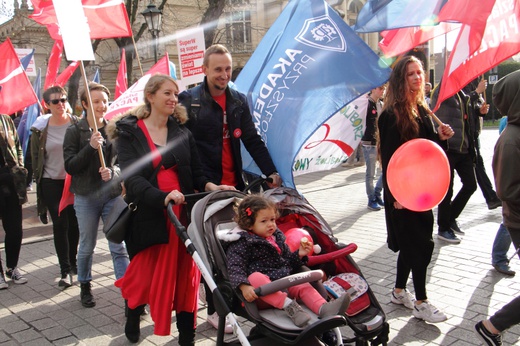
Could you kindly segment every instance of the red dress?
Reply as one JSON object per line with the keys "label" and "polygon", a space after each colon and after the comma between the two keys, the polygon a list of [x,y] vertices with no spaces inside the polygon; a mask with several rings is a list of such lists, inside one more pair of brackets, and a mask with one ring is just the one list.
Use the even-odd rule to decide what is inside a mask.
{"label": "red dress", "polygon": [[[169,243],[152,246],[136,254],[132,259],[123,277],[115,282],[115,285],[121,289],[122,295],[127,301],[130,308],[135,308],[140,305],[149,304],[151,317],[155,323],[154,334],[163,336],[170,335],[172,310],[189,312],[194,314],[194,329],[196,321],[196,315],[198,304],[198,290],[200,279],[200,273],[184,245],[177,236],[176,232],[165,211],[169,236]],[[159,188],[166,193],[176,189],[180,191],[176,166],[168,169],[161,167],[157,175]],[[143,124],[142,128],[147,138],[152,151],[157,150]],[[181,211],[181,206],[176,205],[172,208],[176,216],[184,215]],[[154,168],[161,161],[159,156],[154,161]],[[187,220],[179,218],[184,225]]]}

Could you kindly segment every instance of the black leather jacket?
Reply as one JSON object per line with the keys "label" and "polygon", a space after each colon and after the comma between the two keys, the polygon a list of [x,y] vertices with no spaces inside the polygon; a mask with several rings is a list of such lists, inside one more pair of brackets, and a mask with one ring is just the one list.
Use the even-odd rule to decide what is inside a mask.
{"label": "black leather jacket", "polygon": [[105,139],[102,149],[106,167],[112,169],[112,180],[108,182],[103,181],[99,172],[101,166],[100,157],[97,150],[90,146],[90,140],[92,132],[86,119],[84,118],[77,123],[72,125],[67,129],[64,140],[63,150],[65,169],[72,177],[70,190],[75,194],[82,195],[92,195],[99,191],[105,186],[111,189],[110,197],[115,197],[121,194],[121,187],[119,183],[120,170],[117,164],[117,152],[112,142],[107,137],[105,133],[105,127],[98,129]]}
{"label": "black leather jacket", "polygon": [[[221,185],[222,173],[222,148],[223,110],[211,96],[205,78],[203,83],[191,89],[182,92],[179,96],[179,101],[188,111],[189,120],[186,125],[193,134],[202,160],[204,172],[213,183]],[[240,140],[242,142],[264,175],[268,176],[277,171],[265,144],[255,128],[245,95],[228,87],[226,87],[226,104],[227,120],[231,139],[234,162],[236,173],[236,181],[240,182],[237,188],[243,190],[242,161],[240,149]]]}

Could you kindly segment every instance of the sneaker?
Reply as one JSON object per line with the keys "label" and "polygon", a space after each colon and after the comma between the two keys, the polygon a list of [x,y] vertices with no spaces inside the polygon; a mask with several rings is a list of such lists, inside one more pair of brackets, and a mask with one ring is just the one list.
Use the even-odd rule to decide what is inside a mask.
{"label": "sneaker", "polygon": [[367,209],[374,211],[380,211],[381,209],[381,208],[377,202],[376,200],[372,200],[368,202]]}
{"label": "sneaker", "polygon": [[[217,312],[207,316],[207,322],[211,325],[216,329],[218,329],[219,317],[217,313]],[[233,333],[233,329],[227,318],[226,319],[226,324],[224,330],[225,334],[229,334]]]}
{"label": "sneaker", "polygon": [[414,296],[408,291],[404,288],[400,293],[396,293],[395,290],[392,290],[391,297],[391,302],[395,304],[402,305],[409,309],[414,309],[416,300]]}
{"label": "sneaker", "polygon": [[511,276],[515,276],[516,272],[512,270],[508,264],[503,263],[501,264],[493,264],[493,266],[496,271],[505,275]]}
{"label": "sneaker", "polygon": [[330,316],[340,315],[344,315],[350,303],[350,295],[344,294],[342,296],[323,304],[320,308],[319,313],[319,318],[322,318]]}
{"label": "sneaker", "polygon": [[300,327],[304,327],[310,320],[310,317],[294,299],[290,304],[283,308],[288,315],[296,326]]}
{"label": "sneaker", "polygon": [[497,198],[492,200],[488,202],[487,203],[488,209],[491,210],[495,209],[502,206],[502,201],[499,199]]}
{"label": "sneaker", "polygon": [[8,287],[8,285],[6,281],[3,273],[0,273],[0,290],[5,289],[9,288]]}
{"label": "sneaker", "polygon": [[427,301],[423,301],[421,304],[417,304],[414,306],[413,315],[415,317],[431,323],[436,323],[441,322],[447,320],[447,316],[430,303]]}
{"label": "sneaker", "polygon": [[486,345],[492,346],[495,345],[497,346],[502,345],[502,335],[500,334],[494,334],[488,331],[485,326],[484,326],[482,321],[479,321],[474,327],[474,331],[478,338]]}
{"label": "sneaker", "polygon": [[461,241],[454,233],[451,229],[450,230],[444,231],[439,230],[438,235],[437,233],[437,238],[445,241],[451,243],[455,244],[459,244]]}
{"label": "sneaker", "polygon": [[61,278],[59,281],[58,285],[59,287],[63,287],[63,289],[65,289],[72,286],[73,282],[72,274],[62,274]]}
{"label": "sneaker", "polygon": [[381,197],[376,197],[376,201],[378,205],[382,208],[384,208],[384,202]]}
{"label": "sneaker", "polygon": [[7,278],[11,279],[15,284],[24,284],[28,282],[28,280],[24,277],[22,275],[18,269],[19,268],[16,268],[12,269],[8,269],[6,272],[6,274]]}
{"label": "sneaker", "polygon": [[457,233],[463,235],[466,233],[460,229],[456,221],[455,220],[451,222],[450,227],[450,228],[452,231]]}

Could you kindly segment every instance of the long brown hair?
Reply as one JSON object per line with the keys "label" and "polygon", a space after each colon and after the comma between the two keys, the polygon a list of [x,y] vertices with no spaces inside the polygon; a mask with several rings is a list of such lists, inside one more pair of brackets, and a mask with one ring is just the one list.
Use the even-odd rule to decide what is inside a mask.
{"label": "long brown hair", "polygon": [[419,131],[419,127],[413,112],[415,105],[421,106],[428,109],[425,99],[424,92],[424,83],[421,87],[419,91],[411,93],[407,80],[407,68],[410,63],[417,63],[421,68],[423,79],[424,81],[424,69],[421,61],[413,56],[405,56],[398,61],[394,67],[390,76],[384,100],[384,109],[392,110],[396,117],[396,125],[402,140],[406,141],[416,137]]}

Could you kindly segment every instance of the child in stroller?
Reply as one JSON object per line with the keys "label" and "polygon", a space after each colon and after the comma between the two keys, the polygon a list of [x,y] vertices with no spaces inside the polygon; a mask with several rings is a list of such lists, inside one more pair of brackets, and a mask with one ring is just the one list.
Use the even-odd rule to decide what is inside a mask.
{"label": "child in stroller", "polygon": [[238,239],[229,243],[227,250],[229,280],[234,288],[239,288],[246,301],[252,302],[258,299],[261,306],[262,304],[284,310],[297,327],[303,327],[312,319],[295,300],[298,299],[304,302],[306,306],[320,318],[344,314],[350,302],[350,297],[347,293],[328,303],[310,283],[304,283],[288,288],[288,293],[280,291],[260,297],[255,292],[255,288],[299,271],[307,260],[311,247],[310,242],[302,241],[298,250],[293,253],[285,242],[285,235],[276,227],[277,209],[275,203],[260,195],[248,195],[242,200],[237,209],[235,220],[238,225],[232,233],[236,234]]}

